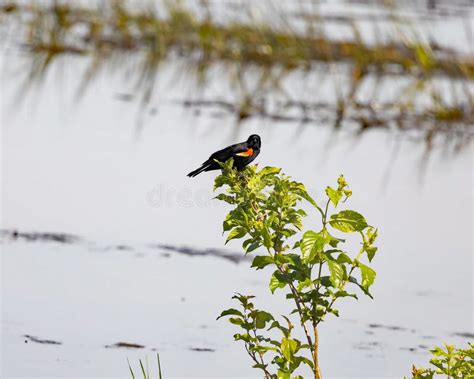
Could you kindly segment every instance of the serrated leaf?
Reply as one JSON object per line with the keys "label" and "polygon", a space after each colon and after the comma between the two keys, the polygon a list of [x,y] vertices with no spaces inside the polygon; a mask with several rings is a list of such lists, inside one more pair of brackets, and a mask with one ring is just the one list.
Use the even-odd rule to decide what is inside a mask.
{"label": "serrated leaf", "polygon": [[345,210],[331,216],[329,223],[334,228],[346,233],[350,232],[361,231],[368,227],[368,225],[365,219],[362,215],[357,212],[350,210]]}

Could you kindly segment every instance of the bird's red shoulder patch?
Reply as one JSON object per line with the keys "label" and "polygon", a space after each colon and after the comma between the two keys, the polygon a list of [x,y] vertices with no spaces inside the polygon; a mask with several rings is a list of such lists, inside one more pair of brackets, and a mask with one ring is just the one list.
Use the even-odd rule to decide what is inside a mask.
{"label": "bird's red shoulder patch", "polygon": [[253,154],[253,150],[254,149],[251,148],[247,149],[247,150],[236,154],[237,156],[241,156],[245,157],[252,156]]}

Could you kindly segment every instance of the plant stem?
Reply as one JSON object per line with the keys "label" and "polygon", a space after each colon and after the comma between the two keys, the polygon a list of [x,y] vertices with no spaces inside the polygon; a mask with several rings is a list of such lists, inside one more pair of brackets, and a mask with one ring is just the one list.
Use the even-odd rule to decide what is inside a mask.
{"label": "plant stem", "polygon": [[[247,343],[245,343],[245,348],[248,354],[256,364],[261,364],[256,357],[255,353],[254,353],[251,351],[250,350]],[[270,373],[264,368],[261,368],[265,375],[265,378],[267,379],[271,379],[272,377]]]}
{"label": "plant stem", "polygon": [[[313,349],[313,343],[308,328],[306,324],[303,320],[303,315],[300,302],[302,303],[301,299],[299,297],[298,292],[294,286],[293,283],[288,283],[289,286],[292,293],[294,297],[294,301],[296,305],[300,319],[301,324],[304,330],[307,340],[308,343],[311,348],[312,351]],[[272,255],[270,250],[268,249],[267,249],[270,255],[274,260],[274,263],[278,269],[281,273],[286,273],[286,271],[283,266],[279,265],[275,260],[274,255]],[[276,255],[277,251],[275,251]]]}
{"label": "plant stem", "polygon": [[303,320],[303,314],[301,309],[300,300],[296,289],[292,283],[289,283],[289,286],[292,293],[294,297],[295,303],[297,307],[300,318],[301,324],[304,330],[309,345],[313,347],[312,339],[306,324]]}
{"label": "plant stem", "polygon": [[326,204],[324,213],[322,219],[323,228],[325,228],[327,223],[327,219],[328,209],[330,203],[330,199],[329,198]]}
{"label": "plant stem", "polygon": [[318,333],[317,326],[316,324],[313,324],[313,329],[315,340],[313,349],[313,353],[314,373],[314,378],[317,379],[322,379],[321,373],[320,370],[318,353],[319,343],[319,337]]}
{"label": "plant stem", "polygon": [[[260,358],[260,365],[261,363],[264,367],[265,365],[263,357],[263,355],[259,350],[258,355]],[[252,330],[256,341],[257,341],[257,345],[259,346],[258,339],[255,327],[255,325],[254,324],[254,329]],[[262,369],[265,373],[267,375],[268,373],[266,369],[262,368]]]}
{"label": "plant stem", "polygon": [[[266,379],[271,379],[272,377],[270,373],[268,371],[264,366],[265,366],[263,358],[263,355],[259,352],[260,361],[258,360],[256,355],[255,352],[254,352],[249,349],[249,345],[246,341],[245,346],[245,348],[248,354],[257,365],[262,365],[261,369],[264,373]],[[256,343],[258,346],[258,340],[255,328],[252,330],[255,338]],[[244,318],[245,322],[248,322],[248,315],[246,309],[244,312]]]}

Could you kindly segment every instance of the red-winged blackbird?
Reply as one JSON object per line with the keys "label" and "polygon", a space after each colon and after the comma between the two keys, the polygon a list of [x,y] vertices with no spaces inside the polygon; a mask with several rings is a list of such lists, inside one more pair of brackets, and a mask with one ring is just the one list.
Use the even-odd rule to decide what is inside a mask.
{"label": "red-winged blackbird", "polygon": [[234,160],[233,165],[239,170],[240,170],[253,161],[259,155],[261,144],[261,138],[257,135],[250,135],[246,142],[235,144],[227,147],[214,153],[198,168],[186,175],[189,177],[193,177],[204,171],[216,170],[221,168],[216,161],[224,162],[231,158]]}

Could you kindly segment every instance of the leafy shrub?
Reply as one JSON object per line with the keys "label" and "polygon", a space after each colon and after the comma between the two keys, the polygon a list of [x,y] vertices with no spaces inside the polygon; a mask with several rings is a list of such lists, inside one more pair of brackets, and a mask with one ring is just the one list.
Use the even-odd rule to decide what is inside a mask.
{"label": "leafy shrub", "polygon": [[[246,254],[257,251],[251,266],[258,270],[271,266],[273,272],[269,280],[269,289],[273,294],[279,289],[287,290],[286,298],[294,304],[291,313],[279,321],[270,313],[256,308],[253,302],[254,296],[238,294],[233,297],[239,304],[239,309],[232,308],[223,311],[219,317],[226,317],[242,331],[234,335],[234,340],[243,342],[246,350],[253,362],[253,367],[262,370],[266,378],[290,378],[300,366],[308,366],[317,378],[321,378],[318,351],[318,326],[328,314],[340,315],[334,303],[340,298],[357,298],[356,290],[371,297],[369,290],[377,273],[369,266],[378,248],[373,245],[378,231],[373,228],[360,213],[346,209],[335,212],[336,208],[346,201],[352,194],[344,177],[340,175],[335,188],[327,187],[324,207],[319,206],[308,193],[304,185],[293,180],[274,167],[265,167],[258,172],[257,166],[251,166],[240,172],[232,168],[232,159],[221,166],[223,172],[215,180],[215,190],[222,189],[216,198],[230,204],[233,208],[224,220],[223,228],[227,235],[226,243],[234,239],[243,239],[242,246]],[[302,218],[308,215],[301,207],[304,202],[309,203],[321,219],[321,227],[319,231],[308,230],[303,232]],[[341,233],[359,235],[360,247],[358,251],[351,254],[343,248],[347,242],[341,238]],[[306,339],[302,342],[292,334],[294,327],[290,315],[297,315],[299,323]]]}
{"label": "leafy shrub", "polygon": [[464,379],[474,378],[474,344],[469,342],[467,349],[463,349],[455,348],[453,345],[445,344],[445,350],[440,347],[436,347],[430,351],[434,357],[430,359],[431,365],[435,366],[435,369],[429,368],[418,368],[414,366],[412,368],[412,379],[431,379],[436,376],[444,374],[449,378]]}

